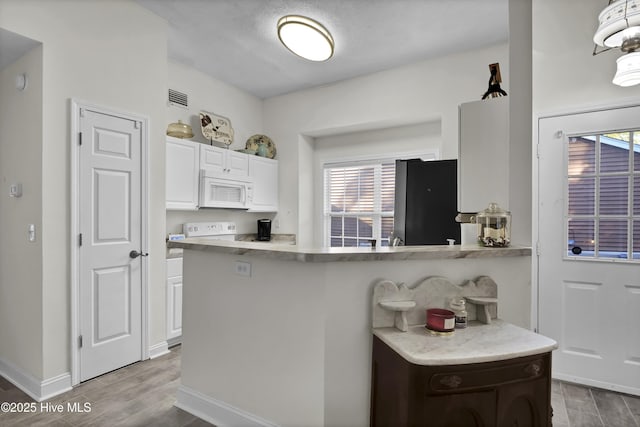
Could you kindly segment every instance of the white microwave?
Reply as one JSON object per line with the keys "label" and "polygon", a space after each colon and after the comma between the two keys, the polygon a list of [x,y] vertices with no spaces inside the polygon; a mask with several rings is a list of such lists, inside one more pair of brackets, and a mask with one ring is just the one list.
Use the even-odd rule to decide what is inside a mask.
{"label": "white microwave", "polygon": [[253,187],[251,178],[240,176],[231,177],[227,175],[222,175],[206,169],[201,169],[200,174],[200,183],[199,208],[224,208],[247,209],[251,207]]}

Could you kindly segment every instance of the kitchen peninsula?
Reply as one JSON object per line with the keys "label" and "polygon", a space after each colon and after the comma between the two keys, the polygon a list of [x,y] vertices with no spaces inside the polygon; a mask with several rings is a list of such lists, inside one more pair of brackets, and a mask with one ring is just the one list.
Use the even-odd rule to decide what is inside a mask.
{"label": "kitchen peninsula", "polygon": [[183,336],[181,386],[178,393],[178,406],[218,425],[343,426],[364,426],[369,424],[372,332],[371,297],[375,283],[387,279],[411,285],[431,276],[444,276],[457,283],[479,276],[489,275],[497,282],[501,318],[521,326],[528,326],[530,248],[514,247],[497,249],[453,246],[410,246],[390,248],[347,248],[307,249],[292,245],[194,239],[167,243],[171,247],[184,248]]}

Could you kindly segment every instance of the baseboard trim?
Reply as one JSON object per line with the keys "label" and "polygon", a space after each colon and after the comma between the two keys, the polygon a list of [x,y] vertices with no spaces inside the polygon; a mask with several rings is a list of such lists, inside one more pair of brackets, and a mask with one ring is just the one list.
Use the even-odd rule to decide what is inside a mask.
{"label": "baseboard trim", "polygon": [[0,374],[9,381],[33,399],[39,402],[50,398],[68,391],[72,389],[70,373],[66,373],[41,381],[35,378],[30,374],[10,363],[4,360],[0,359]]}
{"label": "baseboard trim", "polygon": [[237,426],[250,427],[278,427],[276,424],[266,420],[223,402],[210,397],[188,387],[181,385],[177,392],[177,399],[175,406],[219,427]]}
{"label": "baseboard trim", "polygon": [[640,396],[640,388],[604,382],[572,375],[567,375],[562,373],[552,372],[552,378],[558,380],[567,382],[580,384],[586,386],[609,390],[620,393],[624,393],[637,396]]}
{"label": "baseboard trim", "polygon": [[182,335],[175,337],[167,340],[168,348],[178,345],[182,343]]}
{"label": "baseboard trim", "polygon": [[170,353],[169,348],[167,341],[163,341],[161,342],[149,347],[149,358],[152,359],[165,355]]}

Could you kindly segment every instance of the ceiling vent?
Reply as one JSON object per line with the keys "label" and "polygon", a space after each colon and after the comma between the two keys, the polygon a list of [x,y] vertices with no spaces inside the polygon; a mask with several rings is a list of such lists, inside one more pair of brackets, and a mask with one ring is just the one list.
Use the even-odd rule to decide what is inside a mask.
{"label": "ceiling vent", "polygon": [[168,101],[169,105],[177,106],[184,108],[188,108],[188,95],[173,89],[168,89]]}

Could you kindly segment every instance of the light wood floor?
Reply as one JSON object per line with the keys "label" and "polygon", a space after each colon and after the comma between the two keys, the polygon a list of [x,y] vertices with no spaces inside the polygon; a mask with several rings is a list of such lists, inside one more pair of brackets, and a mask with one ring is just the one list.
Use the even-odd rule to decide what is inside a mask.
{"label": "light wood floor", "polygon": [[[40,410],[41,403],[36,403],[38,410],[34,413],[11,414],[7,413],[0,413],[0,427],[17,426],[75,427],[84,426],[137,426],[198,427],[212,425],[186,412],[174,407],[176,392],[180,382],[180,345],[172,348],[170,354],[151,360],[139,362],[83,383],[72,390],[49,400],[52,405],[63,403],[65,410],[61,413],[48,413]],[[31,398],[0,376],[0,402],[34,402]],[[67,412],[67,403],[78,403],[81,408],[86,402],[91,404],[91,411],[84,413]]]}
{"label": "light wood floor", "polygon": [[[152,360],[137,363],[81,384],[71,391],[50,400],[51,404],[79,403],[81,407],[85,402],[91,404],[91,413],[47,413],[39,410],[35,413],[25,414],[0,413],[0,427],[20,426],[74,427],[78,426],[185,427],[198,427],[211,425],[173,406],[180,379],[180,363],[181,347],[173,347],[171,354]],[[640,398],[623,394],[561,382],[554,380],[552,386],[552,404],[554,411],[553,423],[555,427],[640,427]],[[34,402],[28,396],[0,376],[0,402]],[[41,403],[35,403],[39,409]]]}

